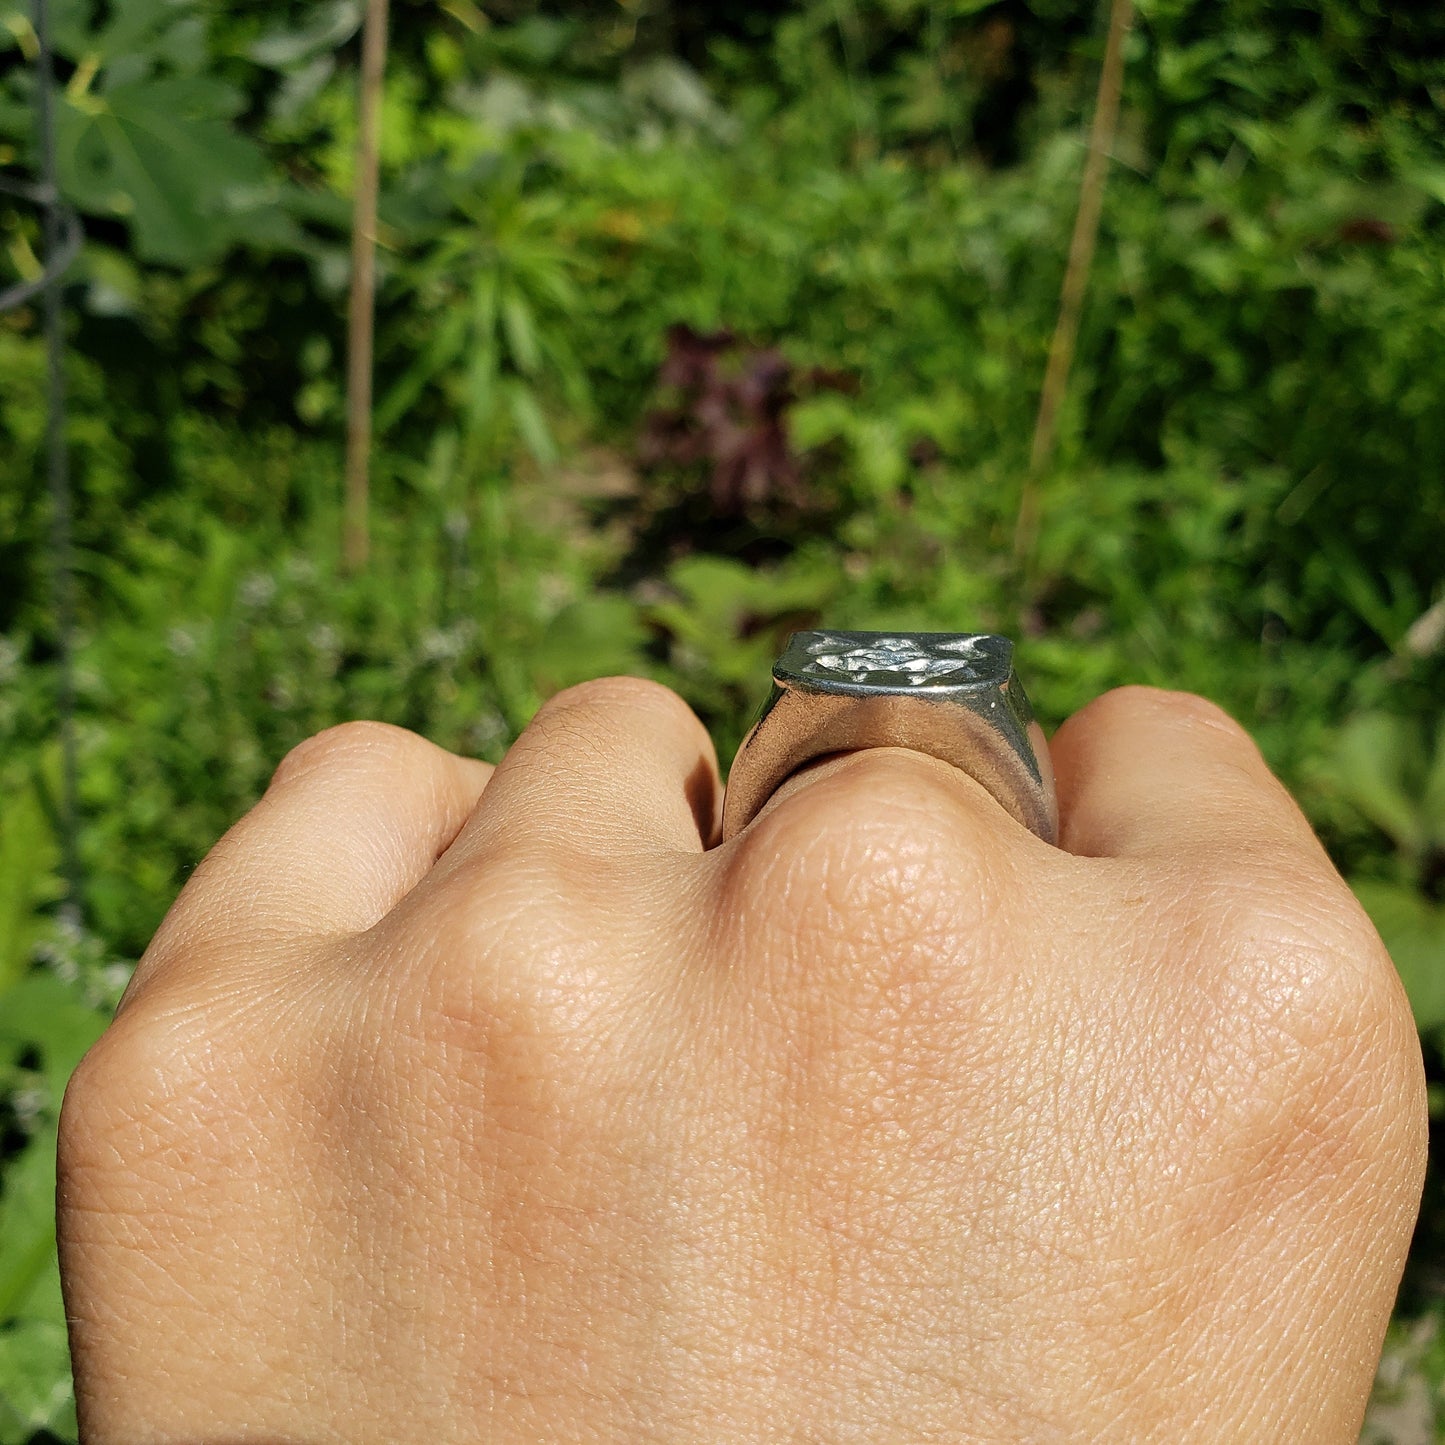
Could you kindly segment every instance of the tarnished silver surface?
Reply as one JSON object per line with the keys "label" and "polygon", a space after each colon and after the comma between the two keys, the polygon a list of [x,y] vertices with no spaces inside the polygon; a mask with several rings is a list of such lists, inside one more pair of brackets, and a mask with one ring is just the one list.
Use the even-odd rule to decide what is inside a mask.
{"label": "tarnished silver surface", "polygon": [[1013,668],[1013,643],[1005,637],[979,634],[809,631],[792,634],[773,670],[773,690],[757,722],[744,741],[730,771],[724,803],[723,837],[728,840],[744,828],[786,778],[810,760],[829,754],[883,746],[911,748],[946,761],[978,780],[1013,817],[1050,843],[1056,841],[1058,817],[1053,775],[1046,742]]}

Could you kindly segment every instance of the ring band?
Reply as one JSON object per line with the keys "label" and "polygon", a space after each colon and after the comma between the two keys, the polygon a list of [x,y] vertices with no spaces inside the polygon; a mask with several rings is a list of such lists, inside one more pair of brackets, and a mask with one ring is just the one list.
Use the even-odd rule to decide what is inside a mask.
{"label": "ring band", "polygon": [[1013,643],[1005,637],[983,634],[811,631],[793,633],[773,669],[773,688],[757,722],[743,741],[729,775],[723,811],[722,839],[730,839],[747,826],[785,779],[806,763],[823,755],[887,746],[907,748],[937,757],[975,778],[1018,821],[1051,844],[1057,840],[1057,804],[1047,744],[1013,668]]}

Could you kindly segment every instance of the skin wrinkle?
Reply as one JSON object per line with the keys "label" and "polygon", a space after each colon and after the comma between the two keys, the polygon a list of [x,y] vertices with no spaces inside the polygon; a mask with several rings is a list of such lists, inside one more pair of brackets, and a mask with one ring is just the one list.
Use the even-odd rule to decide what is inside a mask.
{"label": "skin wrinkle", "polygon": [[[1245,1213],[1241,1212],[1227,1222],[1215,1228],[1211,1241],[1216,1253],[1232,1239],[1238,1240],[1238,1252],[1243,1253],[1251,1248],[1249,1219]],[[1300,1166],[1297,1171],[1303,1189],[1318,1185],[1321,1175],[1313,1160],[1311,1153],[1300,1154]],[[1266,1160],[1255,1173],[1271,1180],[1278,1177],[1279,1170]],[[1289,1197],[1286,1193],[1270,1212],[1277,1215],[1287,1208]],[[1328,1147],[1334,1147],[1334,1132],[1328,1136]],[[1293,1152],[1299,1153],[1297,1135],[1293,1144]],[[1323,1246],[1316,1246],[1316,1252],[1323,1252]],[[1257,1189],[1249,1191],[1258,1198]],[[1202,1292],[1204,1298],[1208,1298],[1208,1292]],[[1217,1192],[1212,1196],[1217,1200]]]}
{"label": "skin wrinkle", "polygon": [[[700,777],[707,793],[718,790],[716,759],[709,736],[681,701],[660,685],[636,679],[608,679],[596,686],[568,689],[545,704],[502,766],[509,788],[517,775],[531,771],[533,794],[566,793],[578,772],[591,772],[603,783],[603,795],[590,800],[591,806],[569,820],[569,830],[585,850],[597,837],[594,828],[599,819],[614,820],[604,831],[606,853],[631,852],[634,832],[655,838],[657,818],[667,817],[667,832],[695,836],[701,849],[699,814],[717,810],[699,795]],[[640,793],[636,775],[626,780],[613,775],[618,753],[648,733],[667,735],[680,724],[690,737],[682,796],[672,787],[660,788],[650,774]],[[630,719],[622,738],[606,704],[613,701]],[[616,820],[636,820],[641,826],[616,828]],[[571,763],[557,768],[553,758],[570,754]],[[607,726],[598,728],[599,710],[608,719]]]}
{"label": "skin wrinkle", "polygon": [[[605,1039],[594,1039],[594,1043],[605,1043]],[[553,1201],[552,1209],[558,1208],[558,1204],[557,1206]],[[584,1220],[580,1221],[585,1223],[585,1217]],[[585,986],[584,988],[584,993],[585,995]],[[592,1032],[596,1032],[593,1029]]]}
{"label": "skin wrinkle", "polygon": [[[171,1438],[225,1438],[243,1407],[251,1435],[346,1440],[824,1440],[1352,1440],[1408,1237],[1423,1157],[1420,1068],[1397,985],[1306,831],[1232,723],[1191,728],[1160,695],[1114,698],[1071,723],[1059,772],[1082,837],[1106,824],[1135,856],[1071,858],[998,821],[994,805],[945,769],[895,753],[815,771],[731,843],[703,852],[707,757],[696,720],[663,689],[626,683],[577,691],[505,764],[438,864],[363,933],[319,943],[273,918],[264,948],[238,953],[212,931],[263,922],[268,830],[330,826],[338,788],[364,791],[385,818],[453,807],[375,754],[298,770],[176,913],[168,967],[146,967],[119,1030],[82,1070],[62,1128],[62,1241],[77,1332],[77,1383],[92,1440],[131,1440],[160,1418]],[[151,1154],[190,1161],[182,1209],[153,1211],[146,1257],[108,1271],[106,1189],[164,1204],[145,1179],[124,1183],[133,1148],[103,1126],[109,1099],[140,1103],[127,1076],[152,1068],[172,1091]],[[378,847],[327,852],[329,908],[407,837],[423,872],[436,832],[396,822]],[[177,1272],[195,1325],[162,1378],[123,1357],[125,1339],[162,1339]],[[1118,797],[1087,797],[1110,757],[1130,760]],[[413,758],[440,778],[448,769],[419,743]]]}
{"label": "skin wrinkle", "polygon": [[[256,811],[262,818],[283,808],[282,798],[310,773],[325,771],[328,790],[341,797],[352,792],[374,818],[378,831],[348,838],[365,848],[381,841],[394,842],[396,862],[424,873],[426,852],[434,859],[467,818],[483,783],[493,770],[486,764],[452,757],[400,729],[379,723],[360,722],[340,725],[300,744],[280,765]],[[410,831],[402,827],[402,815],[390,813],[365,784],[378,767],[407,780],[408,818],[422,819],[430,845],[422,853],[412,846]],[[465,775],[474,786],[460,795],[456,784]]]}
{"label": "skin wrinkle", "polygon": [[[886,1098],[887,1091],[885,1087],[882,1091],[878,1088],[874,1088],[870,1092],[875,1104],[879,1103],[880,1095]],[[836,931],[841,933],[847,924],[842,920],[838,920],[838,922],[834,922],[834,920],[829,920],[829,922]],[[841,870],[845,877],[857,877],[857,873],[846,868]],[[870,1123],[875,1132],[877,1129],[877,1121],[875,1117]],[[867,1021],[872,1026],[876,1027],[878,1020],[876,1019],[871,1019]],[[897,890],[895,885],[892,893],[903,892],[910,892],[910,890]],[[893,907],[892,897],[889,898],[889,906]],[[865,1028],[864,1030],[860,1030],[860,1032],[868,1032]],[[908,1260],[911,1265],[913,1260]],[[862,1152],[868,1152],[865,1148]],[[837,1272],[837,1266],[835,1266],[835,1272]],[[853,900],[848,900],[848,902],[853,902]],[[848,1234],[846,1230],[844,1234]],[[871,862],[872,860],[867,860]]]}

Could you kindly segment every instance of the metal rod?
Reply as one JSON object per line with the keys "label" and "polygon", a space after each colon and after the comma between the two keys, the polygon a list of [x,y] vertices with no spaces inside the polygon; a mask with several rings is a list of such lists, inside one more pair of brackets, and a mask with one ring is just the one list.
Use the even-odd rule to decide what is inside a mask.
{"label": "metal rod", "polygon": [[31,280],[14,285],[0,293],[0,313],[16,309],[49,288],[52,281],[64,274],[78,255],[83,239],[83,233],[76,216],[67,208],[62,208],[61,220],[63,232],[59,254],[47,254],[41,274]]}
{"label": "metal rod", "polygon": [[47,0],[34,0],[34,24],[38,45],[37,68],[37,117],[40,147],[45,276],[43,315],[48,377],[46,444],[52,519],[52,583],[56,622],[58,727],[61,758],[59,809],[63,872],[68,893],[61,907],[62,918],[76,925],[82,921],[81,876],[77,831],[77,755],[75,729],[74,642],[75,618],[72,505],[65,423],[64,331],[62,309],[62,267],[58,265],[66,246],[63,208],[58,186],[53,100],[54,80]]}
{"label": "metal rod", "polygon": [[368,0],[364,21],[352,235],[352,277],[350,297],[347,385],[347,435],[344,538],[344,560],[350,570],[359,570],[367,564],[370,544],[370,470],[376,226],[381,98],[387,49],[387,0]]}

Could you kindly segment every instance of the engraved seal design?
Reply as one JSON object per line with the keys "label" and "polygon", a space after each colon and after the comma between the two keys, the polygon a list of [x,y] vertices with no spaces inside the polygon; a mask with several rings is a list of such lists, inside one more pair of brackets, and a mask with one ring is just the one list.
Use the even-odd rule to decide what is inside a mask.
{"label": "engraved seal design", "polygon": [[846,646],[844,637],[821,634],[806,644],[811,660],[800,670],[807,676],[845,678],[858,684],[903,682],[911,688],[946,678],[959,682],[976,681],[985,675],[987,659],[976,636],[959,636],[927,646],[914,636],[879,636],[865,645]]}

